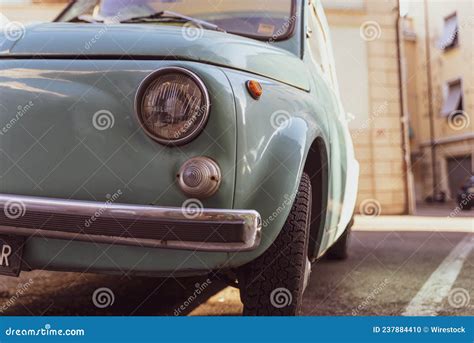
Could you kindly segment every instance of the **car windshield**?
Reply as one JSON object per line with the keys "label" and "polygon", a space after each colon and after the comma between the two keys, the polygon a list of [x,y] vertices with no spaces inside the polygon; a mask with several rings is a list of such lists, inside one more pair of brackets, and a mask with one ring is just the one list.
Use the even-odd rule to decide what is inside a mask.
{"label": "car windshield", "polygon": [[[83,18],[88,18],[88,21],[126,21],[131,18],[148,16],[165,11],[175,13],[211,23],[228,32],[264,40],[268,39],[281,40],[290,36],[295,25],[295,0],[162,0],[76,0],[61,14],[57,21],[79,21]],[[155,16],[154,19],[145,22],[173,25],[177,23]]]}

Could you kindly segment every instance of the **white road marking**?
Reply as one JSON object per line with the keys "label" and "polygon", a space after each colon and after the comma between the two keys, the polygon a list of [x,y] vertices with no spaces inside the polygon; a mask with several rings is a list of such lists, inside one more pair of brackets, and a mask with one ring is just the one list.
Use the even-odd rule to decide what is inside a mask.
{"label": "white road marking", "polygon": [[402,315],[407,316],[436,316],[440,309],[443,301],[448,295],[462,268],[464,261],[469,255],[474,245],[474,235],[469,234],[456,246],[433,273],[407,307]]}

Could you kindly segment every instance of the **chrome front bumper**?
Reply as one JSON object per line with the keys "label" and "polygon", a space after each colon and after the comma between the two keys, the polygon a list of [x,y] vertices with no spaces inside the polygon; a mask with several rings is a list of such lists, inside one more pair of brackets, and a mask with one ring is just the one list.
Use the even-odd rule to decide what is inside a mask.
{"label": "chrome front bumper", "polygon": [[182,208],[118,204],[12,195],[0,194],[0,234],[31,237],[33,236],[56,239],[112,244],[200,251],[228,252],[253,250],[260,244],[261,218],[257,211],[248,210],[201,209],[197,207],[192,211]]}

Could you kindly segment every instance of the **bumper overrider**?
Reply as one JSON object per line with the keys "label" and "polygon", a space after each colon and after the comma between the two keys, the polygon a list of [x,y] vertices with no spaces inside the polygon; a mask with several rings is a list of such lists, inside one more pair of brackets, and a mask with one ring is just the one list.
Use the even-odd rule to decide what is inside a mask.
{"label": "bumper overrider", "polygon": [[252,250],[260,244],[261,216],[254,210],[203,209],[197,208],[193,211],[178,207],[165,207],[141,205],[131,205],[23,196],[0,194],[0,234],[31,237],[32,236],[56,239],[145,247],[201,251],[227,252]]}

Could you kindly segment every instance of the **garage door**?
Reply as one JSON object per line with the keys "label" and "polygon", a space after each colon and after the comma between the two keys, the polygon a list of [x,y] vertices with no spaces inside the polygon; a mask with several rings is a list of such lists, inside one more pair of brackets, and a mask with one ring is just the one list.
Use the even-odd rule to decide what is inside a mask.
{"label": "garage door", "polygon": [[455,197],[461,185],[466,179],[467,177],[472,175],[472,164],[471,155],[447,159],[447,165],[448,179],[451,195],[453,197]]}

